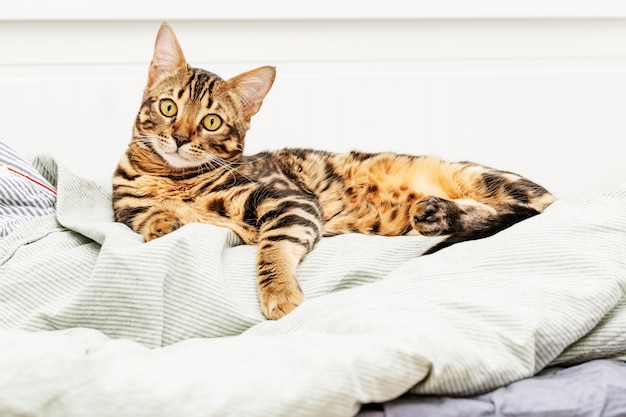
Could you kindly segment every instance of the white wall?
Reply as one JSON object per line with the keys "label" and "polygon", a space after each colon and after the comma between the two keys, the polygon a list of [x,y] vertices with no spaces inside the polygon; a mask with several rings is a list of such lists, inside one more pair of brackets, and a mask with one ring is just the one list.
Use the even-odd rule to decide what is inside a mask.
{"label": "white wall", "polygon": [[302,2],[241,0],[222,2],[182,0],[174,11],[168,3],[151,1],[93,3],[76,1],[52,2],[31,0],[0,6],[0,137],[25,154],[47,151],[82,175],[94,178],[109,177],[127,143],[138,107],[156,33],[161,22],[167,21],[175,28],[189,62],[227,77],[267,63],[278,67],[278,77],[260,113],[255,117],[247,141],[249,153],[286,146],[309,147],[339,151],[358,149],[368,151],[390,150],[418,154],[436,154],[449,159],[473,160],[526,175],[561,195],[609,190],[626,181],[626,166],[621,148],[626,134],[626,3],[617,1],[569,1],[565,10],[563,2],[546,0],[506,1],[319,1],[306,8],[293,6]]}

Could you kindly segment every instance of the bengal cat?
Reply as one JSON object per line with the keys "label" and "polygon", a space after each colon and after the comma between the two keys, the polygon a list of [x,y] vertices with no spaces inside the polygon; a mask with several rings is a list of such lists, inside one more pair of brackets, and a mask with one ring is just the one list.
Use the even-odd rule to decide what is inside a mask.
{"label": "bengal cat", "polygon": [[556,199],[544,188],[518,175],[469,162],[449,162],[429,156],[353,152],[342,154],[306,149],[284,149],[250,156],[244,155],[244,140],[252,116],[257,113],[275,78],[275,69],[269,66],[261,67],[226,80],[210,72],[188,66],[172,27],[164,23],[158,33],[142,103],[134,125],[132,139],[113,176],[113,204],[116,220],[126,224],[149,242],[192,222],[205,222],[231,229],[247,244],[258,244],[256,261],[258,293],[263,314],[270,319],[278,319],[291,311],[304,300],[296,278],[296,267],[321,237],[353,232],[391,236],[405,235],[450,236],[425,252],[429,254],[454,243],[486,237],[541,212]]}

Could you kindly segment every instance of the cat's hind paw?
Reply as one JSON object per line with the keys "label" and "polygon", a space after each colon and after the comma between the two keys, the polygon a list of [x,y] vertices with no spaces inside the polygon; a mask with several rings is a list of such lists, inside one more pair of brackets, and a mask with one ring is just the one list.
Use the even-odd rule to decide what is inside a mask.
{"label": "cat's hind paw", "polygon": [[459,215],[459,208],[454,202],[440,198],[431,196],[419,201],[412,206],[409,213],[411,224],[416,231],[425,236],[435,236],[448,234],[453,232],[455,223]]}

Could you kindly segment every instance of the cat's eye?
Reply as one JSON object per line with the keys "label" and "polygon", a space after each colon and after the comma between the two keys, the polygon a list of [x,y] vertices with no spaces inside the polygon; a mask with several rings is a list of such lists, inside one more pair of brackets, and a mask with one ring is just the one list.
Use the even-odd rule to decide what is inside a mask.
{"label": "cat's eye", "polygon": [[160,110],[163,115],[169,117],[175,116],[177,113],[177,106],[173,100],[169,99],[163,99],[160,103]]}
{"label": "cat's eye", "polygon": [[202,119],[202,124],[206,129],[210,131],[214,131],[218,129],[221,125],[222,123],[222,119],[217,115],[213,114],[209,114]]}

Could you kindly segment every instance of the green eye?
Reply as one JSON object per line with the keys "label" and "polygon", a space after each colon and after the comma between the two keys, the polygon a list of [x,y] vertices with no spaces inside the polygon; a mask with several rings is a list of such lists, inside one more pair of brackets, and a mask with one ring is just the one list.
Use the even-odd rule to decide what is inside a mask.
{"label": "green eye", "polygon": [[173,100],[169,99],[163,99],[160,103],[160,110],[163,115],[169,117],[175,116],[177,113],[177,106]]}
{"label": "green eye", "polygon": [[206,129],[210,131],[214,131],[218,129],[221,125],[222,123],[222,119],[217,115],[213,114],[209,114],[202,119],[202,124]]}

